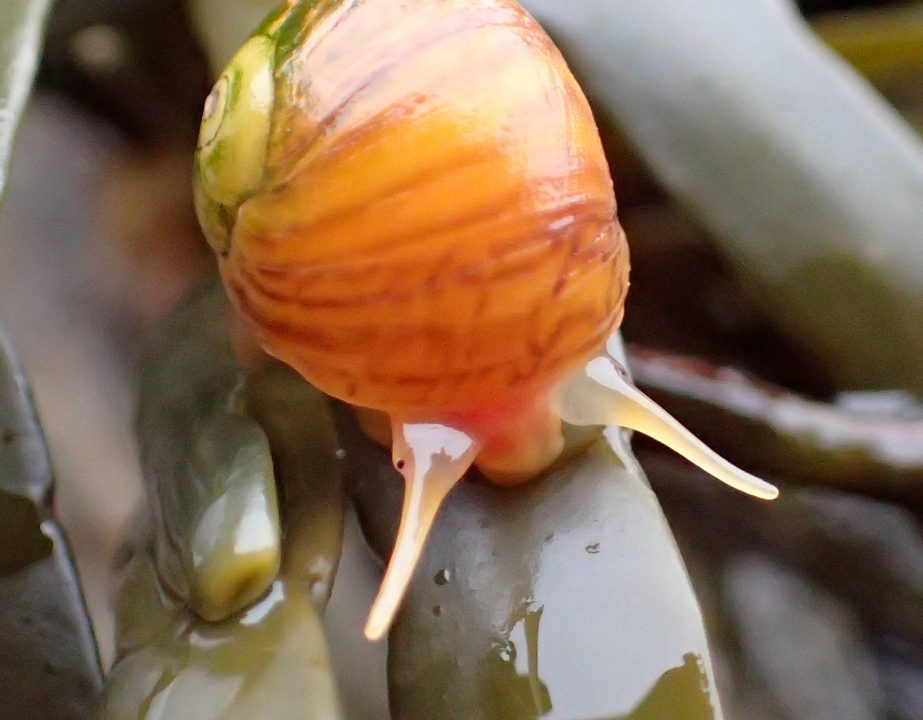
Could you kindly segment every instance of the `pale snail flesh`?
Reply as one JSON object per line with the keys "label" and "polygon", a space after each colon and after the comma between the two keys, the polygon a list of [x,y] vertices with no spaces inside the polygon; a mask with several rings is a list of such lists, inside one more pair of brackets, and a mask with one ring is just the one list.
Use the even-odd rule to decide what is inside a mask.
{"label": "pale snail flesh", "polygon": [[632,385],[622,367],[604,352],[605,342],[621,322],[628,282],[628,248],[617,218],[613,186],[589,104],[557,49],[533,18],[513,0],[306,0],[290,2],[271,15],[233,58],[206,102],[196,159],[196,209],[233,302],[263,350],[289,364],[320,390],[360,408],[388,415],[394,463],[405,479],[405,501],[396,545],[366,627],[366,636],[377,640],[390,626],[440,504],[473,463],[490,480],[507,484],[534,478],[556,460],[564,448],[560,424],[623,426],[653,436],[727,484],[761,498],[774,498],[777,489],[720,458]]}

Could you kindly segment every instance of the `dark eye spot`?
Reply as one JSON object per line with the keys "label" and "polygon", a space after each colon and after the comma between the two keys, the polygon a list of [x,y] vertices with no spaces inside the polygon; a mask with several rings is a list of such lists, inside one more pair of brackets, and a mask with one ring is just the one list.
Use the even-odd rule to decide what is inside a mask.
{"label": "dark eye spot", "polygon": [[405,467],[405,462],[403,459],[399,459],[395,464],[396,468],[399,470],[403,470]]}

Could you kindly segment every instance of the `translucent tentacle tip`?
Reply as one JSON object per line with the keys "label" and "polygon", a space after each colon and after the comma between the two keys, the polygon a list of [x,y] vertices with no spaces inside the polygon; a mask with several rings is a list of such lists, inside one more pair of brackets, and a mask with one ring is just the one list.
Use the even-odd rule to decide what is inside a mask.
{"label": "translucent tentacle tip", "polygon": [[616,425],[632,429],[656,439],[719,480],[742,492],[767,500],[775,499],[780,494],[776,487],[735,466],[712,450],[652,400],[633,385],[625,368],[609,356],[600,356],[587,363],[583,371],[570,378],[562,389],[559,409],[562,420],[573,425]]}

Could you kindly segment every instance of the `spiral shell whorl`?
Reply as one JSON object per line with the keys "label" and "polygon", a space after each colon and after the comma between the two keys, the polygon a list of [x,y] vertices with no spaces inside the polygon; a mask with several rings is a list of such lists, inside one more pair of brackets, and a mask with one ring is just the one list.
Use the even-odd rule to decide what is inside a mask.
{"label": "spiral shell whorl", "polygon": [[627,247],[617,222],[611,181],[589,106],[560,55],[534,20],[514,2],[503,0],[369,0],[318,3],[298,43],[274,65],[275,96],[264,185],[237,208],[222,274],[234,300],[265,349],[294,367],[321,390],[354,404],[407,414],[477,408],[549,385],[600,347],[621,318],[628,271]]}

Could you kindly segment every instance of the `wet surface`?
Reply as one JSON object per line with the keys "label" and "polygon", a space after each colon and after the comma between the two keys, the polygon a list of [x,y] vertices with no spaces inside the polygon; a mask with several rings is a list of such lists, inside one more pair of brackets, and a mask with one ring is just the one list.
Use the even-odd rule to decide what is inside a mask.
{"label": "wet surface", "polygon": [[341,717],[322,622],[316,609],[298,585],[277,578],[266,594],[243,612],[219,623],[206,623],[164,595],[148,550],[141,547],[127,567],[119,607],[120,657],[115,664],[97,718],[104,720],[245,720],[266,716],[278,720],[337,720]]}
{"label": "wet surface", "polygon": [[81,720],[87,717],[103,682],[96,647],[67,543],[48,506],[53,484],[47,452],[21,371],[0,335],[0,427],[5,428],[0,446],[0,698],[0,718],[20,720]]}
{"label": "wet surface", "polygon": [[242,412],[239,394],[244,375],[233,356],[225,322],[227,303],[215,283],[210,283],[187,301],[171,320],[158,332],[143,356],[138,417],[138,439],[154,533],[158,568],[167,586],[206,620],[222,620],[246,606],[266,591],[279,569],[281,549],[277,494],[269,443],[262,429]]}
{"label": "wet surface", "polygon": [[[720,717],[707,668],[708,653],[696,606],[680,560],[654,498],[644,481],[621,465],[604,442],[585,455],[536,484],[504,489],[469,480],[457,486],[442,509],[390,638],[389,667],[392,714],[405,720],[431,717],[477,719],[553,718],[557,720],[633,717],[663,675],[682,665],[689,654],[703,657],[703,682],[694,682],[676,696],[678,719]],[[353,483],[367,538],[376,549],[387,552],[399,513],[401,486],[383,449],[368,446],[371,456],[358,463],[366,472]]]}
{"label": "wet surface", "polygon": [[[59,527],[47,519],[39,530],[53,548],[50,553],[15,571],[0,576],[0,694],[3,698],[0,716],[4,720],[86,720],[103,685],[96,649],[69,551]],[[24,536],[35,532],[35,528],[24,528]]]}
{"label": "wet surface", "polygon": [[282,498],[283,532],[286,541],[283,547],[282,567],[291,579],[302,584],[319,610],[323,612],[331,596],[342,550],[345,520],[345,496],[342,479],[343,454],[329,411],[327,399],[305,382],[291,369],[279,363],[270,363],[248,377],[245,392],[245,404],[248,415],[258,421],[268,438]]}
{"label": "wet surface", "polygon": [[[330,419],[327,400],[287,368],[264,358],[245,379],[231,352],[225,317],[227,303],[219,286],[212,281],[195,293],[161,329],[145,356],[139,429],[146,483],[155,510],[127,553],[117,605],[118,652],[99,715],[105,719],[241,720],[266,714],[280,720],[336,720],[342,716],[322,617],[334,583],[343,537],[345,512],[341,474],[341,450]],[[266,544],[268,524],[279,552],[274,564],[257,562]],[[205,580],[220,591],[207,597],[200,591]],[[277,517],[276,481],[282,504]],[[280,532],[286,539],[286,549],[278,548]]]}

